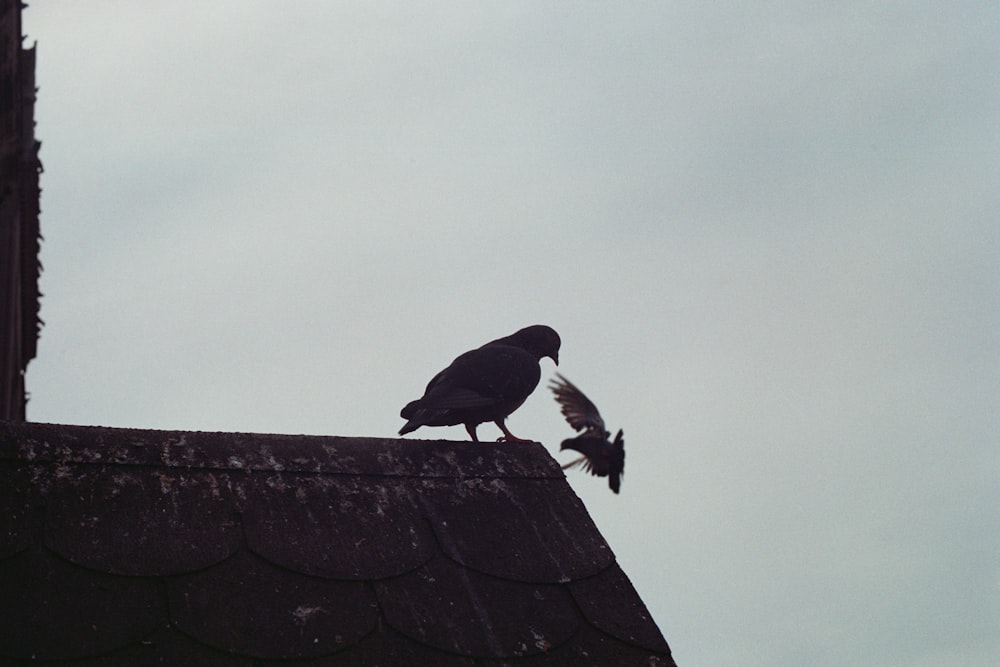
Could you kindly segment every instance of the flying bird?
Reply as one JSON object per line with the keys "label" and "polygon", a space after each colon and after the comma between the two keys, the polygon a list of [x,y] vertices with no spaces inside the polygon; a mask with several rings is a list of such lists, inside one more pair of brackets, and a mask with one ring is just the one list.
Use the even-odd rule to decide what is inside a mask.
{"label": "flying bird", "polygon": [[561,343],[558,333],[547,325],[533,325],[464,353],[430,380],[422,397],[407,404],[399,414],[408,422],[399,430],[400,436],[423,426],[446,426],[463,424],[474,442],[478,442],[477,427],[484,422],[494,422],[501,430],[505,441],[530,442],[512,434],[505,424],[505,419],[518,408],[535,389],[540,379],[540,359],[549,356],[558,366],[558,353]]}
{"label": "flying bird", "polygon": [[596,476],[609,476],[609,486],[614,493],[619,493],[625,458],[623,432],[620,428],[613,442],[595,405],[574,385],[557,372],[556,379],[549,385],[561,407],[561,411],[567,421],[575,430],[584,432],[573,438],[562,440],[560,451],[570,449],[580,452],[583,456],[562,466],[563,470],[582,464],[585,470]]}

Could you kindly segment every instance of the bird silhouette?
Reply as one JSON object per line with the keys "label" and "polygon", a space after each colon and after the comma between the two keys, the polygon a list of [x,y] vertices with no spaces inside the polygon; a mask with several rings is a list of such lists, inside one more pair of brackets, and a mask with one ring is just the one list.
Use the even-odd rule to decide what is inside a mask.
{"label": "bird silhouette", "polygon": [[477,426],[486,421],[494,422],[504,434],[499,440],[525,442],[529,441],[513,435],[505,424],[505,419],[521,405],[537,386],[540,379],[540,359],[549,356],[558,366],[558,353],[561,342],[556,330],[544,325],[533,325],[459,355],[448,367],[430,379],[422,397],[407,404],[399,414],[407,421],[399,432],[400,436],[423,426],[445,426],[463,424],[474,442],[479,442]]}
{"label": "bird silhouette", "polygon": [[561,407],[561,411],[569,424],[577,431],[584,431],[580,435],[562,441],[560,451],[568,449],[580,452],[583,456],[562,466],[563,470],[580,465],[588,472],[597,476],[609,478],[609,486],[614,493],[619,493],[625,458],[623,432],[620,428],[613,441],[596,406],[574,385],[557,372],[556,379],[549,385]]}

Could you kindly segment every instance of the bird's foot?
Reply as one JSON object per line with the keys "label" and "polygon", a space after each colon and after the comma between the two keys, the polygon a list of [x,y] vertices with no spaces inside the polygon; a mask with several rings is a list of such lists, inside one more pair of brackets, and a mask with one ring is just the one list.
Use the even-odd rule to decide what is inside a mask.
{"label": "bird's foot", "polygon": [[516,442],[527,443],[534,442],[533,440],[523,439],[516,436],[506,427],[504,420],[500,419],[493,422],[499,427],[503,434],[500,438],[497,439],[497,442]]}
{"label": "bird's foot", "polygon": [[533,440],[520,438],[516,436],[512,435],[504,435],[497,438],[497,442],[512,442],[527,443],[531,443],[536,442]]}

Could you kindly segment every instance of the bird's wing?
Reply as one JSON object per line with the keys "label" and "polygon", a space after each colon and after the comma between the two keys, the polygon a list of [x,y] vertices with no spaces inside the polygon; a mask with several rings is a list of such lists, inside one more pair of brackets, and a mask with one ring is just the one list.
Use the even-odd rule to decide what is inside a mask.
{"label": "bird's wing", "polygon": [[603,420],[594,404],[574,385],[561,375],[556,373],[557,380],[553,381],[549,387],[555,395],[556,399],[561,404],[561,411],[569,424],[577,431],[588,430],[598,431],[606,437],[606,430]]}
{"label": "bird's wing", "polygon": [[494,346],[481,348],[464,353],[431,379],[425,390],[425,395],[405,408],[402,417],[410,418],[416,409],[440,410],[474,408],[515,402],[519,405],[536,386],[540,375],[538,364],[530,355],[522,350],[506,346]]}
{"label": "bird's wing", "polygon": [[421,401],[424,406],[442,409],[456,409],[478,407],[492,405],[498,401],[493,397],[485,396],[474,390],[449,383],[442,383],[435,386]]}
{"label": "bird's wing", "polygon": [[623,472],[625,458],[623,430],[619,429],[616,435],[612,446],[613,448],[614,467]]}
{"label": "bird's wing", "polygon": [[609,475],[609,485],[612,490],[616,494],[620,492],[621,480],[623,476],[625,454],[624,451],[624,444],[623,431],[619,429],[612,445],[612,451]]}
{"label": "bird's wing", "polygon": [[565,470],[577,467],[581,467],[588,473],[594,474],[593,467],[589,458],[585,455],[574,460],[562,465],[561,469]]}
{"label": "bird's wing", "polygon": [[515,401],[520,404],[533,392],[540,378],[540,368],[537,360],[527,352],[516,347],[501,345],[489,345],[468,352],[458,357],[446,371],[445,380],[455,386],[488,398],[497,403]]}

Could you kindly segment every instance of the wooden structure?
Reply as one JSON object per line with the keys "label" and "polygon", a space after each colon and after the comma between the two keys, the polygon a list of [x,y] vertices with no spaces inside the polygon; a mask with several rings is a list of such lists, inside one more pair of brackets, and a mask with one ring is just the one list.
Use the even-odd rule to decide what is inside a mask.
{"label": "wooden structure", "polygon": [[35,50],[22,48],[20,0],[0,0],[0,419],[24,419],[26,401],[24,374],[30,360],[34,358],[40,329],[38,280],[40,271],[39,255],[39,176],[41,165],[38,156],[40,143],[34,139]]}

